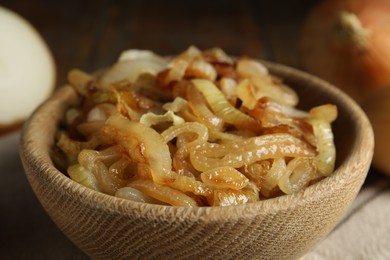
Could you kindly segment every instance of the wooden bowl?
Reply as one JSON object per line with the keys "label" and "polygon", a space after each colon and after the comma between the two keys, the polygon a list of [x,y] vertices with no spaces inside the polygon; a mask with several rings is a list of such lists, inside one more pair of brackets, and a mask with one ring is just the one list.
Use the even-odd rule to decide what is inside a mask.
{"label": "wooden bowl", "polygon": [[281,77],[298,92],[301,100],[300,107],[306,109],[319,104],[332,103],[338,106],[339,116],[334,125],[335,142],[337,149],[336,169],[333,175],[293,195],[287,195],[244,205],[227,207],[197,207],[191,208],[155,205],[134,202],[118,198],[88,189],[71,180],[55,168],[49,154],[49,148],[53,146],[55,130],[67,107],[78,101],[74,92],[70,87],[63,87],[51,98],[37,109],[26,123],[22,133],[20,148],[21,156],[27,177],[36,195],[47,212],[62,231],[82,250],[92,258],[105,259],[161,259],[196,259],[200,258],[221,259],[296,259],[306,254],[334,228],[353,201],[365,179],[372,159],[374,142],[372,129],[366,116],[355,102],[339,90],[327,83],[312,76],[288,67],[271,63],[265,63],[272,73]]}

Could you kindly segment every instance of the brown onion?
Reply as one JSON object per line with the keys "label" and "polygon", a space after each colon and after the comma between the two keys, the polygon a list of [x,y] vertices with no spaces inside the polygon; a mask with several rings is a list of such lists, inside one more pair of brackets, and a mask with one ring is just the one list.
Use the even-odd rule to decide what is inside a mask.
{"label": "brown onion", "polygon": [[358,102],[363,100],[377,89],[390,85],[390,0],[326,0],[317,5],[310,13],[303,27],[300,44],[300,49],[303,68],[309,72],[322,78],[341,88]]}

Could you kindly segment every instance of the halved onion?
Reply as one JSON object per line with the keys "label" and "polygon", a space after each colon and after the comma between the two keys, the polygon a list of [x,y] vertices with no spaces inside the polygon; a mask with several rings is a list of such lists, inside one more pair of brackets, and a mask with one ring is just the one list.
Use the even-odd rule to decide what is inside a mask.
{"label": "halved onion", "polygon": [[42,37],[39,33],[29,22],[19,15],[12,11],[0,6],[0,77],[0,135],[19,128],[21,124],[39,104],[49,97],[53,90],[55,84],[56,72],[54,60],[50,50]]}

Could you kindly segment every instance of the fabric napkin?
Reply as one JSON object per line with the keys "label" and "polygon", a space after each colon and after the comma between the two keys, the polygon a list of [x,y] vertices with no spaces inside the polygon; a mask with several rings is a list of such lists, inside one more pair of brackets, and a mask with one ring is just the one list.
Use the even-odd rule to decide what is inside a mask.
{"label": "fabric napkin", "polygon": [[306,260],[361,260],[372,260],[370,259],[381,260],[390,259],[390,180],[383,175],[374,181],[363,186],[359,194],[349,210],[341,221],[329,235],[311,252],[302,259]]}

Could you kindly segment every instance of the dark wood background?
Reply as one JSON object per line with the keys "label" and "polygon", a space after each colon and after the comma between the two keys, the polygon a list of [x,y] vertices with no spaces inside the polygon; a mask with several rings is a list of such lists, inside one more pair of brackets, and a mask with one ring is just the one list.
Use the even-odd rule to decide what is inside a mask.
{"label": "dark wood background", "polygon": [[[108,66],[116,60],[121,51],[131,48],[149,49],[163,55],[180,53],[190,45],[194,45],[202,49],[218,46],[224,49],[228,54],[239,55],[244,54],[300,68],[297,40],[302,23],[311,7],[315,4],[317,0],[254,0],[240,1],[236,0],[158,1],[149,0],[119,1],[100,0],[84,1],[2,0],[0,4],[18,13],[28,20],[42,35],[52,52],[57,65],[57,87],[65,83],[67,71],[76,67],[90,72]],[[50,220],[34,196],[27,182],[18,156],[17,145],[18,133],[0,139],[0,149],[3,155],[0,162],[2,180],[0,184],[0,259],[84,259],[87,257],[65,237]]]}
{"label": "dark wood background", "polygon": [[299,66],[296,45],[296,41],[302,21],[315,0],[265,0],[261,1],[249,0],[245,1],[229,0],[205,0],[187,1],[183,0],[163,1],[152,0],[114,1],[105,0],[85,1],[3,0],[0,4],[17,12],[31,22],[42,35],[52,51],[58,66],[58,84],[64,83],[67,70],[76,67],[88,70],[94,70],[108,65],[115,61],[121,51],[130,48],[149,49],[161,54],[175,54],[184,50],[190,45],[194,45],[202,49],[218,46],[230,54],[237,55],[245,54],[294,66]]}

